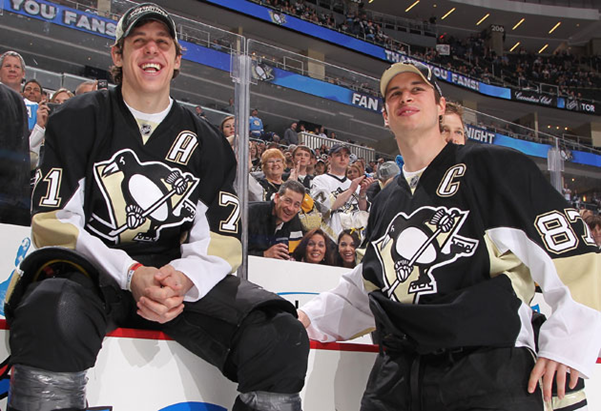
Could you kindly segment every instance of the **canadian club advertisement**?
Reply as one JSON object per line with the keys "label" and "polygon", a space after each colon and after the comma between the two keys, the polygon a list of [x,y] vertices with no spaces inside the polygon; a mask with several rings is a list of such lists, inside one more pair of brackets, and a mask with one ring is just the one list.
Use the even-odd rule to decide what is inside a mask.
{"label": "canadian club advertisement", "polygon": [[524,90],[512,90],[512,99],[518,101],[527,102],[546,106],[555,107],[557,106],[557,100],[555,96],[540,94],[534,91]]}

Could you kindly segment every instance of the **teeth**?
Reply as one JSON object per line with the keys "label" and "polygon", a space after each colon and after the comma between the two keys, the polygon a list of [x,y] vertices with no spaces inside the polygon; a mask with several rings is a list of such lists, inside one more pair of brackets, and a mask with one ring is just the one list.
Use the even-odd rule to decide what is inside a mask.
{"label": "teeth", "polygon": [[157,63],[146,63],[142,65],[141,68],[146,71],[146,70],[151,69],[155,71],[159,71],[161,68],[161,66]]}

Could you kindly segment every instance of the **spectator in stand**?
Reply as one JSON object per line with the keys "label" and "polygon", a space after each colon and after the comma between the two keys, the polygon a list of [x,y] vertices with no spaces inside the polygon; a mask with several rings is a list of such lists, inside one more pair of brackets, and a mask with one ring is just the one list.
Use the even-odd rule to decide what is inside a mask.
{"label": "spectator in stand", "polygon": [[313,176],[309,171],[312,161],[315,157],[313,150],[307,146],[303,145],[295,147],[292,153],[292,156],[294,164],[294,168],[291,169],[289,179],[294,179],[298,181],[310,192],[311,183]]}
{"label": "spectator in stand", "polygon": [[376,171],[376,162],[372,160],[370,161],[369,162],[367,168],[366,166],[366,171],[371,174],[373,175]]}
{"label": "spectator in stand", "polygon": [[[27,108],[28,120],[28,126],[30,133],[29,140],[31,164],[32,170],[37,164],[40,150],[43,140],[45,127],[48,116],[48,109],[45,103],[38,104],[41,99],[42,86],[35,82],[40,86],[39,95],[39,101],[31,101],[25,97],[24,101]],[[0,56],[0,82],[10,88],[22,95],[21,84],[24,79],[26,67],[23,57],[18,53],[14,51],[7,51]],[[36,99],[36,93],[31,92],[31,96]]]}
{"label": "spectator in stand", "polygon": [[590,229],[593,238],[597,246],[601,247],[601,215],[591,215],[584,219]]}
{"label": "spectator in stand", "polygon": [[286,129],[284,133],[284,139],[283,143],[286,144],[293,144],[297,145],[298,143],[298,135],[296,131],[298,123],[296,122],[292,122],[289,128]]}
{"label": "spectator in stand", "polygon": [[283,177],[286,159],[283,153],[278,148],[272,148],[265,151],[261,157],[261,167],[265,177],[256,179],[263,188],[263,195],[262,197],[263,201],[270,201],[279,190],[284,181]]}
{"label": "spectator in stand", "polygon": [[98,81],[96,80],[90,80],[82,82],[78,85],[75,91],[76,96],[91,92],[92,91],[96,91],[98,86]]}
{"label": "spectator in stand", "polygon": [[6,85],[0,84],[0,136],[0,144],[3,154],[0,163],[0,222],[10,224],[26,226],[30,224],[30,196],[31,196],[29,179],[30,161],[26,109],[22,98],[19,93]]}
{"label": "spectator in stand", "polygon": [[257,138],[261,138],[264,131],[263,122],[258,116],[258,109],[253,109],[249,118],[249,129],[250,137]]}
{"label": "spectator in stand", "polygon": [[18,53],[14,51],[7,51],[0,56],[0,82],[20,94],[21,92],[21,84],[25,77],[26,66],[23,57]]}
{"label": "spectator in stand", "polygon": [[251,172],[255,172],[260,170],[260,157],[258,154],[258,146],[257,142],[253,141],[250,141],[249,144],[250,164]]}
{"label": "spectator in stand", "polygon": [[24,98],[25,105],[28,109],[28,116],[30,131],[29,139],[31,163],[31,169],[33,170],[39,163],[40,152],[44,141],[46,126],[50,112],[46,101],[41,101],[37,103]]}
{"label": "spectator in stand", "polygon": [[226,116],[222,121],[220,125],[220,130],[223,135],[233,147],[235,140],[235,116]]}
{"label": "spectator in stand", "polygon": [[321,158],[318,158],[316,161],[314,173],[314,176],[323,175],[327,170],[327,165],[325,161]]}
{"label": "spectator in stand", "polygon": [[334,265],[333,256],[333,242],[328,237],[323,230],[318,228],[310,231],[304,236],[293,254],[294,260],[308,263],[317,264]]}
{"label": "spectator in stand", "polygon": [[562,193],[567,202],[571,202],[572,198],[572,192],[567,183],[564,183],[564,186],[562,190]]}
{"label": "spectator in stand", "polygon": [[316,128],[316,134],[320,137],[327,138],[327,136],[326,131],[324,126],[323,125],[318,128]]}
{"label": "spectator in stand", "polygon": [[200,105],[196,105],[198,106],[195,106],[195,112],[198,117],[204,119],[206,119],[206,113],[205,113]]}
{"label": "spectator in stand", "polygon": [[360,239],[357,231],[353,229],[346,229],[341,232],[338,238],[337,246],[336,263],[337,266],[348,268],[354,268],[356,265],[356,250],[360,244]]}
{"label": "spectator in stand", "polygon": [[355,163],[349,165],[347,169],[346,174],[347,179],[351,180],[351,181],[363,175],[364,175],[364,170],[361,164],[357,162],[353,162]]}
{"label": "spectator in stand", "polygon": [[323,229],[333,241],[337,240],[339,233],[345,228],[364,228],[366,224],[360,211],[366,211],[368,207],[365,191],[374,180],[362,175],[351,181],[346,178],[346,170],[348,166],[351,152],[348,146],[337,144],[330,149],[330,170],[327,174],[323,174],[315,177],[312,182],[311,195],[323,217]]}
{"label": "spectator in stand", "polygon": [[336,133],[332,131],[333,132],[330,132],[329,138],[332,139],[337,139],[337,137]]}
{"label": "spectator in stand", "polygon": [[455,144],[462,145],[466,145],[465,126],[463,119],[463,107],[457,103],[447,102],[445,112],[441,123],[442,131],[442,135],[447,142],[451,142]]}
{"label": "spectator in stand", "polygon": [[262,202],[253,202],[249,203],[248,220],[249,243],[248,248],[249,254],[271,258],[288,260],[300,242],[303,235],[301,223],[298,216],[306,190],[298,181],[288,180],[281,185],[280,189],[274,196],[273,200]]}
{"label": "spectator in stand", "polygon": [[[259,159],[263,156],[261,155],[267,150],[266,145],[264,141],[259,141],[261,140],[257,141],[257,155]],[[259,163],[259,170],[261,166]]]}
{"label": "spectator in stand", "polygon": [[23,87],[22,94],[23,98],[28,100],[39,104],[43,99],[43,88],[41,84],[35,79],[31,79],[26,82]]}
{"label": "spectator in stand", "polygon": [[62,104],[69,99],[75,96],[74,95],[74,94],[70,91],[65,88],[61,88],[59,89],[53,93],[50,99],[50,103],[58,104]]}
{"label": "spectator in stand", "polygon": [[233,98],[229,98],[227,106],[223,107],[222,111],[224,111],[228,113],[233,114],[235,113],[234,99]]}

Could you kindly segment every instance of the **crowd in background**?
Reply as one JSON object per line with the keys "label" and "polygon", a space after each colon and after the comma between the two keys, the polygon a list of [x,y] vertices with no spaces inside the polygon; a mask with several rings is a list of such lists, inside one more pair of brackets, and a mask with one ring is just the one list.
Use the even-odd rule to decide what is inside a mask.
{"label": "crowd in background", "polygon": [[[261,203],[261,216],[272,216],[264,225],[273,228],[274,232],[250,235],[251,241],[260,237],[261,248],[254,255],[316,263],[352,267],[356,260],[355,250],[359,246],[371,203],[379,191],[400,172],[399,166],[382,158],[369,162],[357,156],[341,141],[332,147],[324,145],[310,147],[299,144],[298,132],[306,132],[334,140],[338,137],[323,126],[294,121],[281,133],[265,130],[256,108],[250,114],[249,183],[251,209]],[[440,55],[436,49],[412,48],[413,56],[487,82],[502,80],[527,89],[530,83],[556,84],[563,94],[582,98],[579,89],[593,89],[601,87],[601,78],[598,69],[599,57],[577,57],[565,51],[545,58],[524,51],[497,57],[485,44],[485,36],[481,34],[464,39],[446,36],[440,40],[451,46],[451,55]],[[10,86],[9,77],[19,80],[11,86],[22,95],[29,114],[29,123],[32,170],[38,163],[47,119],[52,109],[72,97],[99,88],[96,81],[85,81],[75,90],[62,89],[49,91],[35,79],[25,80],[25,63],[19,54],[6,53],[0,62],[3,84]],[[318,12],[315,7],[300,0],[261,0],[267,5],[289,14],[392,48],[396,47],[380,25],[368,18],[366,13],[347,11],[343,14]],[[227,115],[220,124],[221,132],[233,146],[235,140],[235,118]],[[587,216],[593,235],[601,237],[601,225],[597,215]],[[582,208],[583,202],[575,191],[565,196],[576,208]],[[234,102],[231,98],[224,111],[234,114]],[[194,109],[198,117],[207,118],[199,104]],[[601,208],[601,199],[595,195],[589,201]]]}
{"label": "crowd in background", "polygon": [[[438,37],[438,44],[449,44],[451,49],[450,55],[440,55],[435,48],[425,48],[411,45],[410,55],[436,64],[486,83],[493,83],[522,88],[537,88],[542,83],[556,87],[562,96],[595,100],[601,88],[601,58],[597,56],[576,56],[565,50],[546,56],[541,56],[520,48],[516,52],[499,55],[486,46],[487,32],[483,32],[464,38],[458,38],[444,34]],[[314,5],[308,4],[303,0],[255,0],[277,10],[380,45],[392,51],[403,53],[408,52],[399,41],[394,38],[393,31],[388,34],[382,29],[382,22],[372,19],[366,11],[333,10],[328,13],[318,10]],[[424,23],[431,27],[435,26],[435,17]]]}

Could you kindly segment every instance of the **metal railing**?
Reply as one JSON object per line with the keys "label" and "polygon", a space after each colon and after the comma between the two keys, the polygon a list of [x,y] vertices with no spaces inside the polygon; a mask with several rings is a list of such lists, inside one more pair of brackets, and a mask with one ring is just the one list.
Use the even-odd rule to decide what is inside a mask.
{"label": "metal railing", "polygon": [[299,139],[299,144],[305,145],[315,150],[325,146],[328,150],[336,144],[342,144],[349,147],[351,153],[357,156],[357,158],[364,158],[367,162],[371,161],[375,161],[376,156],[376,152],[374,149],[342,141],[304,132],[298,133]]}

